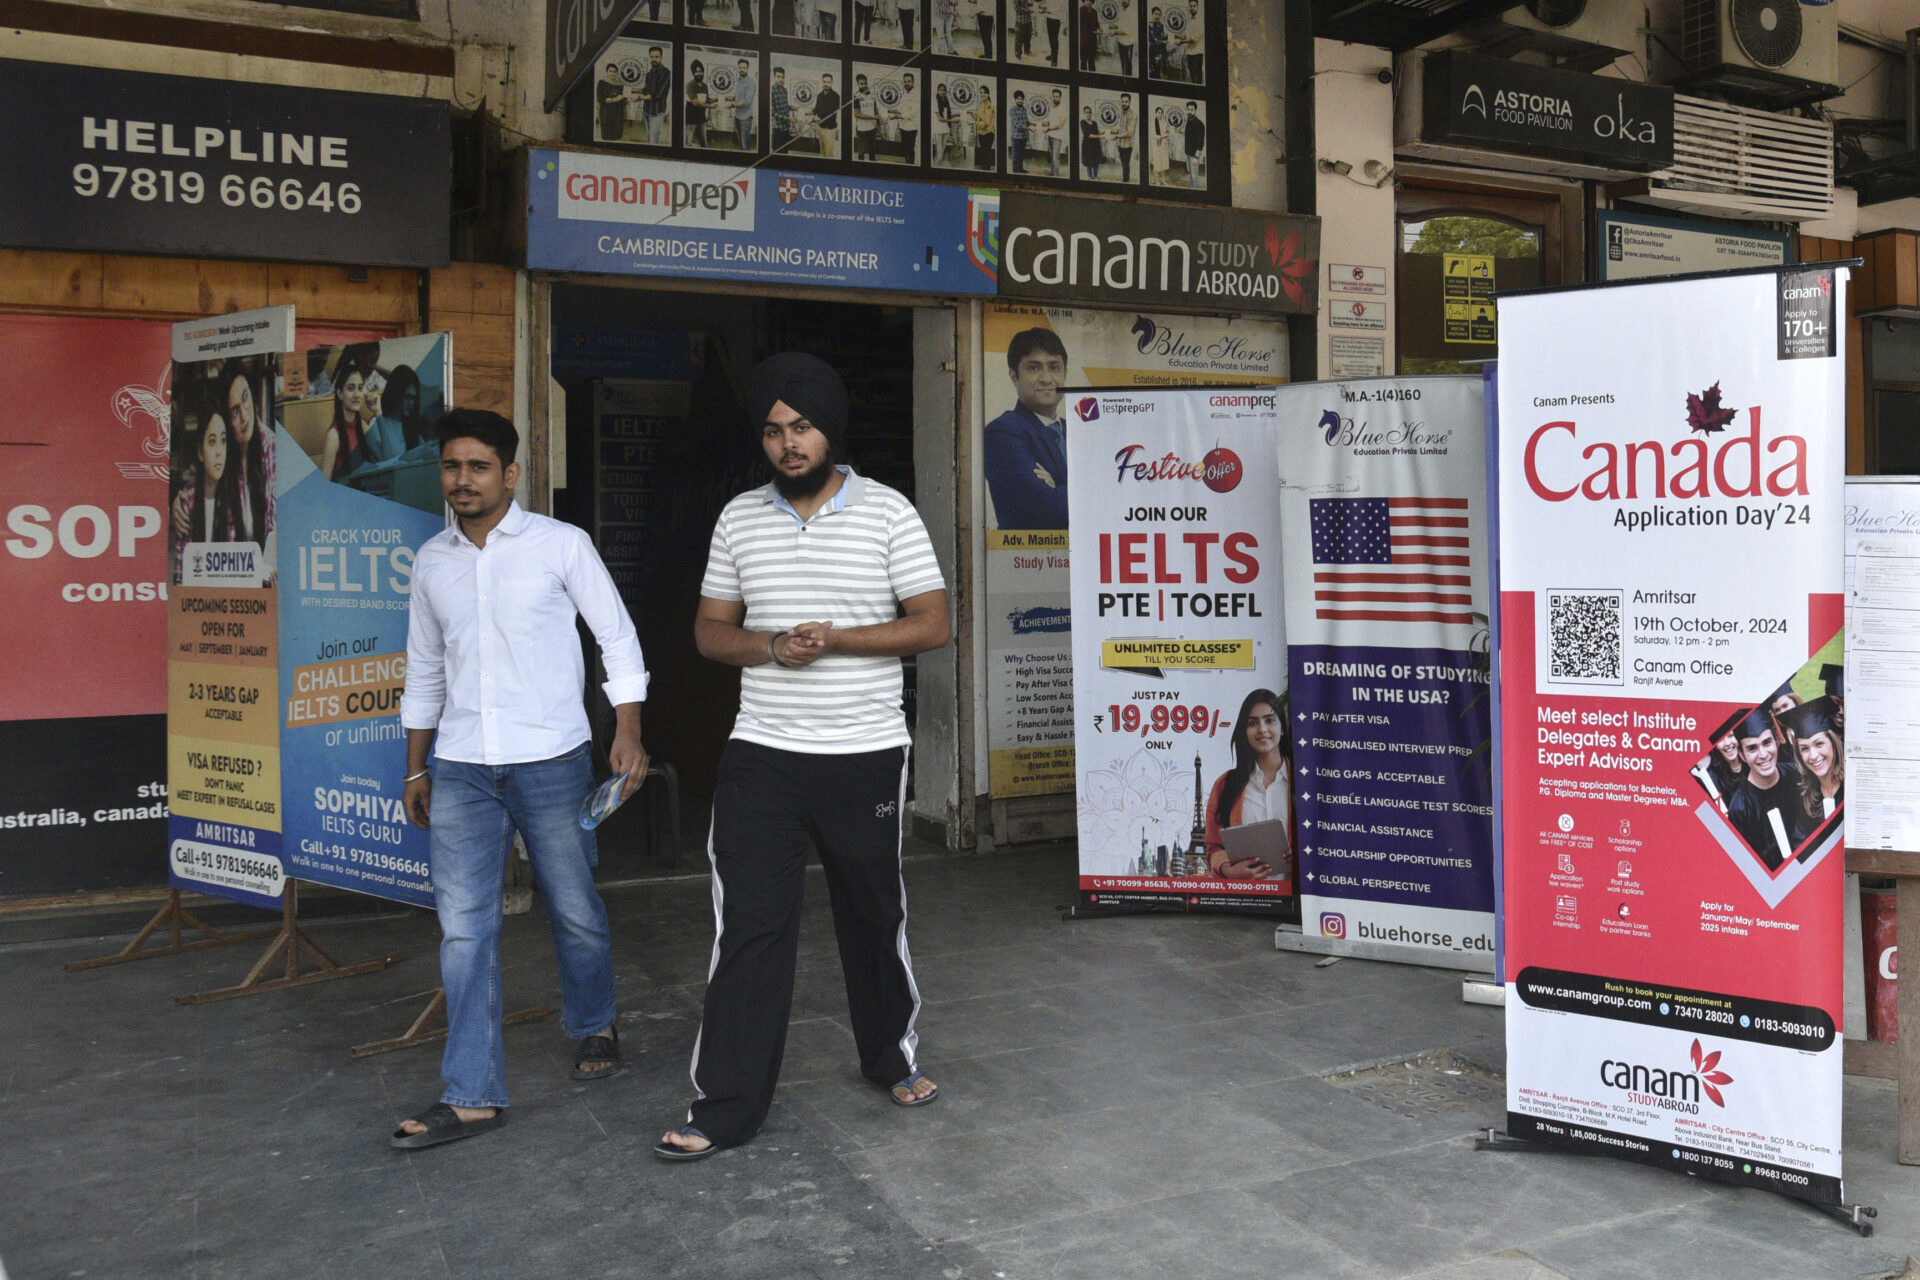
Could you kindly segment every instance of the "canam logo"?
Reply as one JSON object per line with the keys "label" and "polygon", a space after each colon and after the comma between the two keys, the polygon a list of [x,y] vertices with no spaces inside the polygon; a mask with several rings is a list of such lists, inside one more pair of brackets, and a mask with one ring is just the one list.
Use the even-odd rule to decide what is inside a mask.
{"label": "canam logo", "polygon": [[1560,419],[1537,427],[1527,440],[1522,462],[1529,487],[1544,500],[1561,503],[1580,495],[1593,501],[1647,498],[1780,497],[1808,495],[1806,439],[1797,434],[1783,434],[1767,440],[1762,434],[1762,409],[1758,405],[1747,408],[1748,430],[1710,447],[1710,441],[1738,418],[1737,410],[1721,408],[1718,382],[1700,394],[1687,396],[1689,436],[1666,445],[1657,440],[1625,442],[1595,441],[1582,448],[1575,462],[1571,456],[1579,438],[1577,422]]}
{"label": "canam logo", "polygon": [[1082,422],[1089,422],[1097,420],[1100,416],[1100,405],[1097,398],[1091,396],[1083,398],[1076,403],[1075,408],[1076,415]]}
{"label": "canam logo", "polygon": [[1345,939],[1347,932],[1347,924],[1344,915],[1338,912],[1323,912],[1320,919],[1320,929],[1322,936],[1338,939]]}
{"label": "canam logo", "polygon": [[1702,1093],[1716,1106],[1724,1108],[1725,1102],[1719,1088],[1733,1083],[1734,1078],[1718,1068],[1723,1054],[1719,1051],[1705,1052],[1697,1037],[1691,1044],[1692,1070],[1668,1069],[1609,1059],[1599,1064],[1602,1084],[1628,1092],[1632,1102],[1661,1109],[1697,1112]]}

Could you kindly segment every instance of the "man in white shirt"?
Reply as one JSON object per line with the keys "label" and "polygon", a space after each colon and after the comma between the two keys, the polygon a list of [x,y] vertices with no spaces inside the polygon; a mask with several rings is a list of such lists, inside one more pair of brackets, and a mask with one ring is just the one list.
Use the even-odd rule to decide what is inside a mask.
{"label": "man in white shirt", "polygon": [[773,483],[731,500],[715,525],[694,635],[702,656],[743,669],[740,712],[718,768],[709,845],[718,933],[691,1070],[697,1094],[684,1126],[665,1135],[653,1150],[664,1160],[694,1160],[751,1139],[766,1118],[777,1083],[791,1007],[807,850],[817,847],[825,872],[862,1074],[901,1106],[922,1106],[938,1097],[936,1086],[915,1064],[919,1000],[906,941],[906,902],[900,859],[910,740],[901,711],[901,657],[943,646],[951,635],[944,581],[925,527],[905,496],[842,465],[849,399],[837,373],[817,357],[790,352],[762,362],[748,380],[749,419],[775,474]]}
{"label": "man in white shirt", "polygon": [[400,712],[409,747],[402,801],[412,822],[431,831],[431,875],[443,938],[440,957],[449,1024],[440,1101],[401,1125],[391,1140],[396,1149],[418,1149],[469,1136],[504,1124],[507,1101],[498,946],[504,873],[515,829],[523,835],[554,934],[567,1035],[577,1039],[573,1077],[592,1081],[613,1075],[619,1063],[609,926],[591,874],[597,858],[594,836],[578,824],[579,809],[594,785],[589,726],[583,705],[584,659],[574,620],[584,618],[601,646],[617,726],[609,759],[628,796],[646,777],[647,755],[640,742],[640,707],[649,682],[633,624],[606,569],[584,530],[523,510],[513,499],[519,433],[505,418],[485,410],[457,409],[439,422],[442,491],[458,522],[422,545],[413,566],[405,685]]}
{"label": "man in white shirt", "polygon": [[896,104],[888,110],[899,136],[905,163],[910,165],[918,163],[917,143],[921,124],[921,112],[919,95],[914,75],[908,71],[903,77],[902,92]]}

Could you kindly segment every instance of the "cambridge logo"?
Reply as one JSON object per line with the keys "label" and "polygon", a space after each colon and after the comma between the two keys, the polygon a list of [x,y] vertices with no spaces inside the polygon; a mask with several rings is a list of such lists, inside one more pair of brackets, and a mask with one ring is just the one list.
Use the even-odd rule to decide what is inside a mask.
{"label": "cambridge logo", "polygon": [[1083,398],[1076,403],[1075,408],[1076,415],[1082,422],[1090,422],[1100,419],[1100,404],[1096,397],[1089,396]]}
{"label": "cambridge logo", "polygon": [[797,201],[800,191],[800,184],[796,178],[789,176],[783,176],[777,182],[777,193],[782,203],[790,205]]}

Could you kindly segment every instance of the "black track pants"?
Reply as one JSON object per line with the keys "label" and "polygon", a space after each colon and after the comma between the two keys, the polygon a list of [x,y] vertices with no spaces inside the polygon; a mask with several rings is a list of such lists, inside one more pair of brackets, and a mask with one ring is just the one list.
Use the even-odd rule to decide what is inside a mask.
{"label": "black track pants", "polygon": [[862,1075],[889,1087],[915,1070],[915,1019],[921,1006],[906,943],[901,851],[907,748],[842,755],[797,753],[735,739],[728,742],[719,765],[709,846],[718,934],[691,1071],[697,1094],[688,1122],[721,1147],[751,1139],[766,1118],[778,1080],[792,1003],[806,855],[809,841],[818,849],[825,870]]}

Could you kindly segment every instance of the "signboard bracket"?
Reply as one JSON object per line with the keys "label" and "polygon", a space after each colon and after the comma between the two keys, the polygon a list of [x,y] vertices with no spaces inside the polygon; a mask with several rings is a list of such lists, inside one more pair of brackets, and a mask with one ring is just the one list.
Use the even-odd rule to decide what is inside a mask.
{"label": "signboard bracket", "polygon": [[[343,965],[332,960],[297,926],[297,881],[289,879],[282,895],[282,921],[267,949],[239,983],[233,986],[176,997],[176,1004],[200,1004],[381,970],[402,959],[401,955],[391,954]],[[284,974],[276,978],[263,977],[277,960],[284,960]],[[311,965],[303,971],[301,960],[304,953]]]}
{"label": "signboard bracket", "polygon": [[[222,933],[203,922],[182,907],[180,890],[171,889],[167,900],[123,949],[111,955],[71,962],[64,966],[64,971],[75,972],[267,937],[280,931],[277,926],[268,926],[237,933]],[[145,943],[163,923],[168,927],[169,941],[163,945],[148,947]],[[204,935],[191,941],[182,941],[182,923]]]}
{"label": "signboard bracket", "polygon": [[[444,1025],[431,1030],[422,1029],[438,1015],[444,1015],[446,1002],[444,987],[436,988],[432,997],[401,1037],[352,1045],[350,1052],[354,1058],[368,1057],[439,1042],[447,1036],[448,1028]],[[555,1010],[547,1006],[537,1006],[505,1014],[502,1019],[503,1026],[539,1020],[551,1015]]]}

